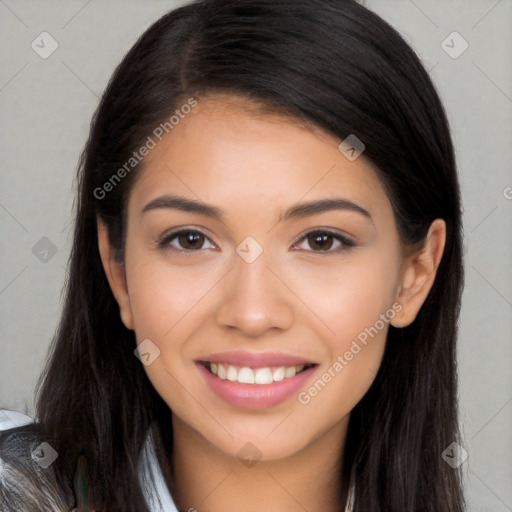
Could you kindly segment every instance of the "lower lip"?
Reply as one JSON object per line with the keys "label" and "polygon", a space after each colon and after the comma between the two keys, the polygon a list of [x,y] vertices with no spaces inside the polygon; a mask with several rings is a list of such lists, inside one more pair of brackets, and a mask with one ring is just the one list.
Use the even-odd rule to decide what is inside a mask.
{"label": "lower lip", "polygon": [[214,375],[202,364],[196,363],[200,372],[210,389],[218,396],[235,407],[250,409],[260,409],[272,407],[284,401],[289,397],[300,389],[310,377],[316,368],[316,366],[311,367],[290,378],[287,378],[281,381],[263,385],[253,384],[243,384],[221,379]]}

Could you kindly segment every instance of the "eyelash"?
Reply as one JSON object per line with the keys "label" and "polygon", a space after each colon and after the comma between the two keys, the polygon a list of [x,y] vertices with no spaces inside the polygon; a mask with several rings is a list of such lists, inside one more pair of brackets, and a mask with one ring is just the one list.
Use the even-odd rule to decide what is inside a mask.
{"label": "eyelash", "polygon": [[[327,254],[331,253],[336,254],[347,250],[356,246],[354,241],[338,233],[336,233],[328,230],[316,229],[308,232],[296,241],[294,244],[295,245],[307,239],[308,237],[316,235],[326,235],[333,238],[341,243],[341,246],[334,250],[316,250],[306,251],[310,252],[322,254]],[[165,233],[156,243],[158,248],[169,250],[173,250],[187,254],[201,252],[202,249],[191,250],[185,249],[179,249],[169,246],[170,242],[182,234],[191,233],[202,235],[214,245],[210,240],[208,236],[200,231],[193,229],[180,229],[169,233]]]}

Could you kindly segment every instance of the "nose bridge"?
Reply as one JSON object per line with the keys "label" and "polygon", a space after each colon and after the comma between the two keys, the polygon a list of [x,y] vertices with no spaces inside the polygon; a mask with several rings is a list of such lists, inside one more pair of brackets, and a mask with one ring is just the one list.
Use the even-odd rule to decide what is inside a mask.
{"label": "nose bridge", "polygon": [[265,250],[259,243],[249,237],[237,247],[234,259],[234,267],[228,278],[221,304],[218,311],[217,320],[220,325],[235,327],[243,331],[246,336],[253,337],[261,336],[265,331],[273,328],[286,329],[293,324],[293,311],[289,293],[286,288],[268,267],[273,268],[270,252]]}

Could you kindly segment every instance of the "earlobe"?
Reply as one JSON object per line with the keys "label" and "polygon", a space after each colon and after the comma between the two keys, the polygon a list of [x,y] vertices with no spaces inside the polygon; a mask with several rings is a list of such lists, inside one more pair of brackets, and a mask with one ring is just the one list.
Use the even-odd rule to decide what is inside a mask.
{"label": "earlobe", "polygon": [[97,223],[98,239],[98,246],[103,267],[111,289],[114,296],[120,308],[120,315],[125,327],[132,330],[134,329],[133,318],[128,291],[124,264],[116,260],[112,246],[108,234],[108,230],[105,224],[99,219]]}
{"label": "earlobe", "polygon": [[407,258],[403,265],[396,300],[401,304],[402,308],[390,323],[395,327],[406,327],[414,321],[419,311],[432,287],[444,250],[446,238],[446,225],[443,219],[436,219],[431,224],[422,248]]}

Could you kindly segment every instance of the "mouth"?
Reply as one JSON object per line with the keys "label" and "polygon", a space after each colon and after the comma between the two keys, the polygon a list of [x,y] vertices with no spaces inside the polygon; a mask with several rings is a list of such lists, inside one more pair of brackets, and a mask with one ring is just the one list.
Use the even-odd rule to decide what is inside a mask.
{"label": "mouth", "polygon": [[210,373],[222,380],[250,385],[267,385],[289,379],[293,378],[297,375],[318,365],[314,363],[285,366],[273,366],[257,367],[233,365],[225,362],[217,362],[199,361],[199,364],[203,365]]}
{"label": "mouth", "polygon": [[301,388],[305,387],[320,364],[297,357],[274,353],[257,354],[248,352],[226,352],[216,354],[204,359],[195,361],[198,370],[206,387],[225,402],[237,408],[246,409],[267,409],[284,402],[289,398],[297,394]]}

